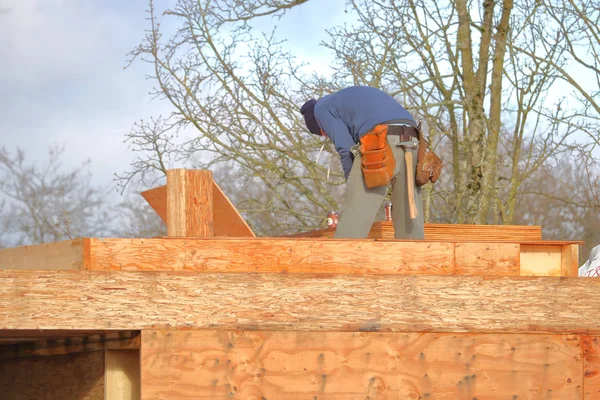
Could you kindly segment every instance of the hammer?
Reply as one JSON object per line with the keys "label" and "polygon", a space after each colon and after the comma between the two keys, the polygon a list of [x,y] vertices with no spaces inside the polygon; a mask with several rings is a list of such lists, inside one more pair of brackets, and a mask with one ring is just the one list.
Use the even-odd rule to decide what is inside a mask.
{"label": "hammer", "polygon": [[404,148],[405,158],[406,174],[408,199],[409,203],[409,213],[411,219],[415,219],[418,214],[415,202],[414,193],[414,179],[413,166],[412,149],[417,147],[417,143],[411,140],[411,141],[398,143],[398,146]]}

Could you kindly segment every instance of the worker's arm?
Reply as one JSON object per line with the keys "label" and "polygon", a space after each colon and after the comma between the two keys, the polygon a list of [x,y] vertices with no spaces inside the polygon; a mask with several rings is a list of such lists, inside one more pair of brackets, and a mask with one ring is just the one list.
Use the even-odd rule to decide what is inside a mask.
{"label": "worker's arm", "polygon": [[324,132],[333,142],[336,150],[339,154],[346,180],[347,180],[351,170],[354,158],[350,150],[352,146],[356,144],[350,133],[350,131],[346,124],[338,117],[326,109],[317,108],[315,111],[315,116],[319,124]]}

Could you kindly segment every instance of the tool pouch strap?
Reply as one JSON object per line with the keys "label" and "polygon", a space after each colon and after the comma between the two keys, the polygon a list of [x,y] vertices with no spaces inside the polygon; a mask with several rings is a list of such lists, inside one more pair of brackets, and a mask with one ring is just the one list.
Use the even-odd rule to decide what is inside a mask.
{"label": "tool pouch strap", "polygon": [[396,165],[396,161],[391,148],[388,143],[387,136],[388,126],[381,124],[376,126],[368,133],[360,138],[361,168],[366,186],[370,188],[390,185],[393,178]]}
{"label": "tool pouch strap", "polygon": [[421,123],[419,122],[417,130],[419,143],[418,147],[417,162],[415,177],[415,182],[417,186],[422,186],[426,184],[430,181],[434,184],[439,178],[443,165],[442,160],[432,151],[428,150],[428,144],[422,134],[421,127]]}

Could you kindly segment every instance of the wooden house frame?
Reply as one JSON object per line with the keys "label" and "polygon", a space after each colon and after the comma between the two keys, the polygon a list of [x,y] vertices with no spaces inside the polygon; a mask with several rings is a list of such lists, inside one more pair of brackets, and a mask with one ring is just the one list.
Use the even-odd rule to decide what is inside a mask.
{"label": "wooden house frame", "polygon": [[255,399],[599,399],[600,280],[577,277],[579,241],[543,241],[540,227],[502,226],[427,225],[425,241],[392,241],[389,222],[375,223],[368,240],[331,239],[332,229],[284,237],[257,237],[213,180],[210,171],[169,170],[165,186],[142,193],[168,227],[168,237],[144,239],[87,238],[0,250],[0,393],[8,399]]}

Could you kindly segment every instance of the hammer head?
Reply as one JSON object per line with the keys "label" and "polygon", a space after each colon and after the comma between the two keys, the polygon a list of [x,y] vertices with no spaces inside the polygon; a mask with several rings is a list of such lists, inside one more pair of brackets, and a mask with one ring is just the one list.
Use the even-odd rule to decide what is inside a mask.
{"label": "hammer head", "polygon": [[401,147],[405,148],[403,149],[415,148],[418,146],[418,142],[414,141],[410,140],[412,141],[401,142],[396,145],[396,146]]}

